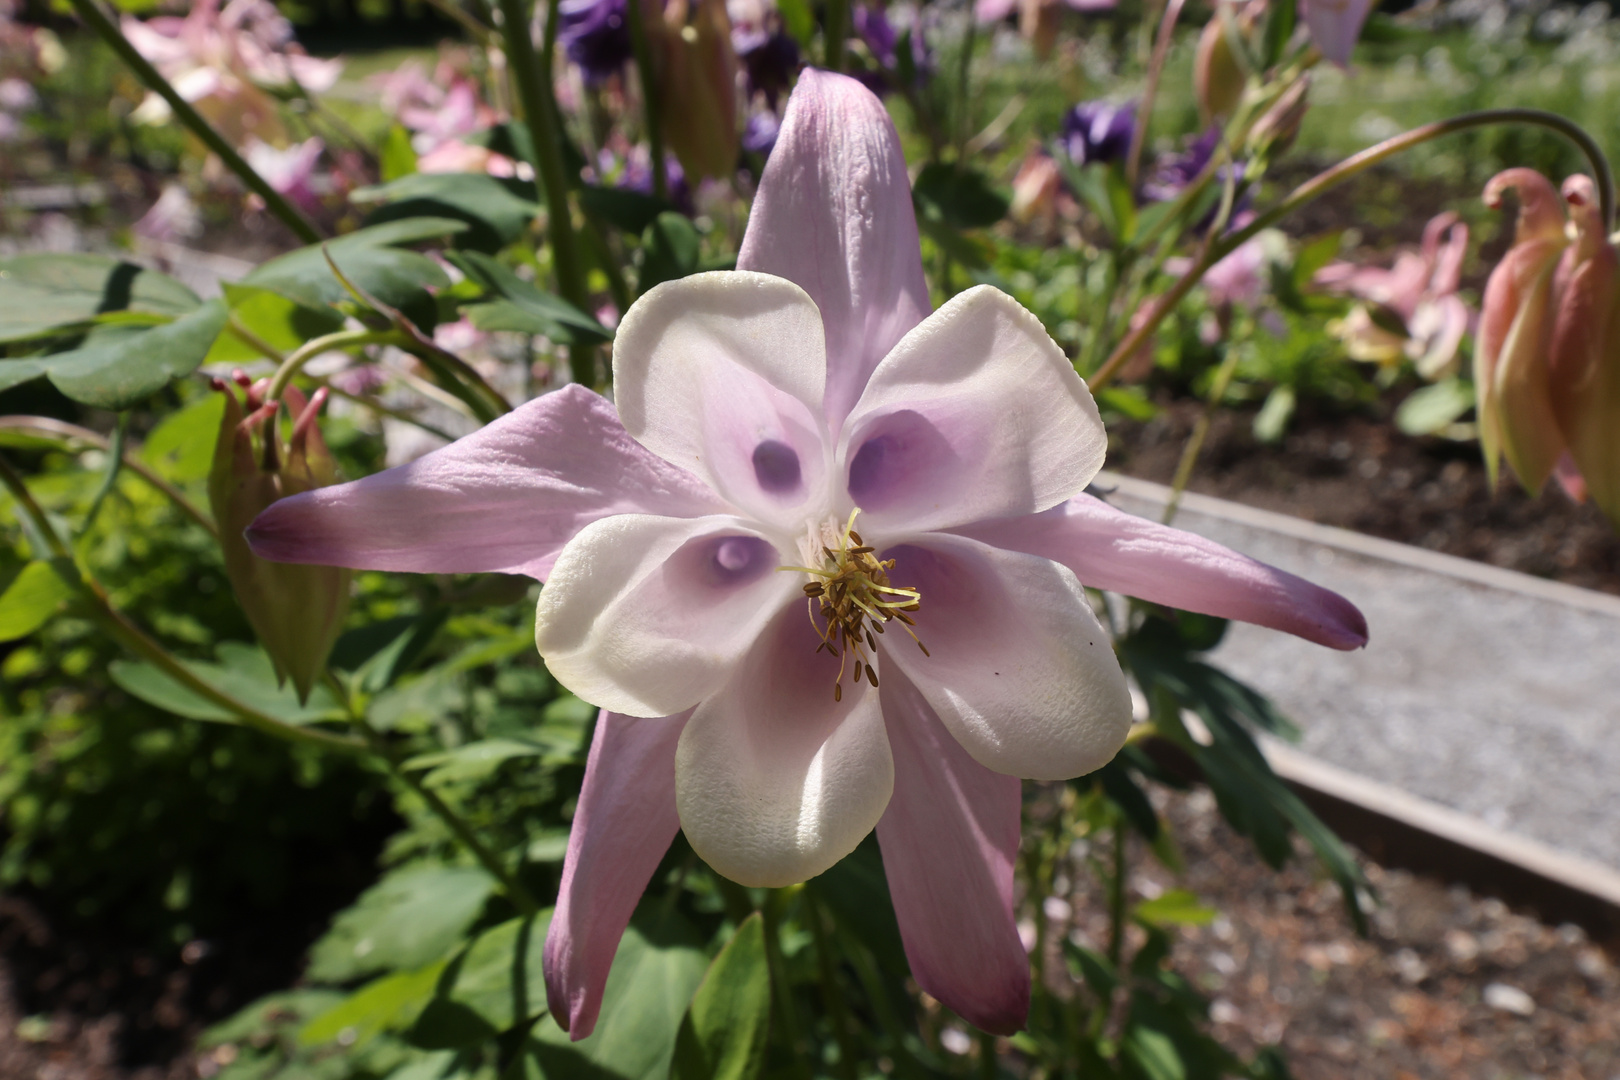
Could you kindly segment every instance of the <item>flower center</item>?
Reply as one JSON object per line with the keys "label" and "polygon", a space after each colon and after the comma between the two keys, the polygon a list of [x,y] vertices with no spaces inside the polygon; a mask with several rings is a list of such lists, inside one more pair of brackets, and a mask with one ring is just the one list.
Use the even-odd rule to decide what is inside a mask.
{"label": "flower center", "polygon": [[880,684],[871,658],[877,651],[877,637],[885,632],[885,623],[898,620],[926,656],[928,651],[911,628],[916,624],[908,613],[919,610],[921,594],[914,588],[894,587],[887,573],[895,567],[895,560],[879,560],[854,529],[858,507],[840,530],[834,518],[810,527],[800,545],[807,565],[777,568],[809,574],[812,580],[804,585],[809,617],[821,642],[815,652],[826,651],[841,662],[834,686],[834,701],[841,701],[843,676],[853,658],[853,683],[858,684],[864,676],[875,689]]}

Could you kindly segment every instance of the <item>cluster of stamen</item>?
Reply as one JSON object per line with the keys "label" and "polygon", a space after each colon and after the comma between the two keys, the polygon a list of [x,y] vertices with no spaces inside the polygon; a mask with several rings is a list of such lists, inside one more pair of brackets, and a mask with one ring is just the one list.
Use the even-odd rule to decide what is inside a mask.
{"label": "cluster of stamen", "polygon": [[864,676],[874,689],[880,684],[871,657],[877,652],[877,637],[885,633],[885,624],[897,620],[926,656],[929,652],[913,631],[915,624],[909,613],[919,610],[920,594],[916,589],[892,586],[888,573],[895,565],[895,559],[879,560],[854,529],[858,508],[850,516],[833,548],[821,543],[822,567],[785,566],[778,569],[807,573],[814,579],[804,585],[809,617],[821,642],[815,652],[824,650],[841,662],[834,688],[834,701],[841,701],[843,677],[853,658],[853,684],[858,684]]}

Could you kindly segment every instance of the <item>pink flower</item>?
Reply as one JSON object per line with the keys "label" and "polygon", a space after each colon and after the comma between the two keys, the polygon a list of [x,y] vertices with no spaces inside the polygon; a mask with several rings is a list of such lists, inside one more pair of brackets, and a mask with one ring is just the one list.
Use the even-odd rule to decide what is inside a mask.
{"label": "pink flower", "polygon": [[1301,0],[1299,7],[1311,37],[1326,59],[1340,67],[1346,67],[1364,24],[1374,7],[1374,0]]}
{"label": "pink flower", "polygon": [[526,573],[545,580],[535,633],[542,656],[563,685],[602,706],[544,954],[551,1014],[577,1039],[594,1029],[612,957],[635,904],[678,829],[717,871],[748,885],[786,885],[825,871],[875,828],[912,973],[923,988],[986,1030],[1010,1033],[1025,1022],[1030,968],[1013,920],[1013,866],[1020,835],[1020,777],[1065,778],[1091,771],[1114,756],[1131,721],[1125,680],[1081,583],[1288,630],[1341,649],[1365,643],[1365,621],[1343,598],[1197,537],[1119,512],[1083,492],[1103,460],[1105,436],[1089,391],[1034,317],[992,287],[968,290],[931,315],[905,161],[883,104],[853,79],[808,70],[793,94],[733,272],[694,275],[650,290],[624,316],[614,344],[616,406],[578,385],[555,392],[408,466],[274,505],[248,531],[256,552],[274,559],[410,571]]}
{"label": "pink flower", "polygon": [[320,196],[316,189],[316,167],[325,148],[322,138],[313,137],[284,149],[279,149],[251,138],[244,149],[244,156],[253,169],[260,174],[273,189],[304,209],[309,210],[319,206]]}
{"label": "pink flower", "polygon": [[1401,251],[1391,268],[1365,267],[1342,261],[1326,266],[1314,276],[1314,284],[1388,309],[1401,317],[1406,331],[1404,336],[1377,324],[1368,311],[1359,307],[1344,322],[1343,332],[1352,358],[1390,363],[1408,357],[1423,377],[1433,379],[1456,373],[1461,342],[1474,321],[1474,313],[1457,294],[1469,237],[1468,228],[1455,213],[1447,212],[1432,218],[1425,227],[1421,252]]}
{"label": "pink flower", "polygon": [[[221,9],[219,0],[201,0],[183,17],[168,16],[142,21],[126,16],[122,21],[123,36],[166,77],[178,93],[238,144],[251,134],[274,144],[285,137],[274,102],[263,90],[299,88],[311,94],[331,89],[342,70],[342,61],[311,58],[294,42],[292,27],[269,0],[232,0]],[[168,120],[168,105],[154,95],[149,95],[135,115],[152,123]]]}

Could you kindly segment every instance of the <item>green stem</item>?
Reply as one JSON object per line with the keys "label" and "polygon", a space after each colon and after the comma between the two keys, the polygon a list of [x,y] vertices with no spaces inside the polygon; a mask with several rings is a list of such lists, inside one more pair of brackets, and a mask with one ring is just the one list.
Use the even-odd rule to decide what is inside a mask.
{"label": "green stem", "polygon": [[104,13],[96,0],[71,0],[74,10],[134,72],[145,85],[165,100],[177,118],[264,202],[267,208],[306,244],[318,243],[322,238],[321,233],[303,214],[269,184],[193,107],[180,96],[156,68],[124,37],[116,24]]}
{"label": "green stem", "polygon": [[845,67],[846,44],[849,33],[849,0],[827,0],[825,11],[824,44],[825,66],[827,70],[842,73]]}
{"label": "green stem", "polygon": [[806,919],[812,932],[817,957],[818,973],[824,1004],[832,1025],[835,1041],[839,1049],[838,1072],[846,1080],[856,1080],[857,1055],[850,1029],[850,1019],[843,994],[838,986],[833,951],[833,937],[828,927],[827,915],[808,890],[803,893]]}
{"label": "green stem", "polygon": [[331,394],[367,409],[379,415],[408,424],[447,442],[453,442],[458,437],[405,411],[387,406],[372,398],[348,392],[333,384],[329,379],[324,378],[319,381]]}
{"label": "green stem", "polygon": [[812,1073],[809,1062],[808,1051],[793,998],[780,943],[781,922],[788,899],[799,887],[771,890],[762,909],[765,922],[765,945],[777,1014],[780,1020],[783,1035],[800,1074],[808,1080]]}
{"label": "green stem", "polygon": [[[83,443],[104,450],[110,450],[110,442],[97,432],[52,418],[31,416],[0,416],[0,430],[15,430],[57,440],[67,446],[77,443]],[[126,451],[122,457],[123,467],[140,477],[171,500],[180,510],[217,539],[218,531],[212,519],[177,488],[159,475],[137,457]]]}
{"label": "green stem", "polygon": [[1174,475],[1170,493],[1162,519],[1163,525],[1171,524],[1178,510],[1182,496],[1189,482],[1196,462],[1207,436],[1214,412],[1224,397],[1236,367],[1239,354],[1238,350],[1229,346],[1212,382],[1205,405],[1185,446]]}
{"label": "green stem", "polygon": [[1216,262],[1296,209],[1365,170],[1411,148],[1441,136],[1500,123],[1521,123],[1548,128],[1566,137],[1580,149],[1592,165],[1606,234],[1613,230],[1615,207],[1614,177],[1608,161],[1597,143],[1578,125],[1556,114],[1534,109],[1510,108],[1475,112],[1424,125],[1380,143],[1354,155],[1301,184],[1275,206],[1227,236],[1206,245],[1199,259],[1157,302],[1146,320],[1128,333],[1088,381],[1093,389],[1106,385],[1129,358]]}
{"label": "green stem", "polygon": [[126,410],[118,413],[113,436],[108,446],[108,459],[103,479],[92,500],[79,531],[81,535],[88,534],[106,499],[113,490],[124,461],[130,413]]}
{"label": "green stem", "polygon": [[402,336],[391,330],[385,331],[345,329],[312,339],[284,358],[272,377],[265,397],[265,401],[280,401],[291,381],[308,361],[326,351],[352,348],[369,344],[389,343],[402,346],[406,344]]}
{"label": "green stem", "polygon": [[641,89],[645,125],[649,149],[650,165],[654,196],[660,199],[668,199],[668,186],[665,163],[661,122],[662,105],[658,91],[657,75],[646,28],[642,0],[631,0],[627,5],[627,16],[630,29],[636,68]]}
{"label": "green stem", "polygon": [[[530,32],[530,20],[523,0],[499,0],[508,63],[515,81],[525,123],[529,131],[547,207],[548,231],[559,294],[583,311],[589,309],[585,280],[577,252],[565,170],[549,68],[543,69]],[[594,372],[575,372],[576,381],[594,385]],[[553,24],[558,17],[556,0],[551,0],[548,18]]]}
{"label": "green stem", "polygon": [[1162,72],[1172,40],[1173,31],[1186,0],[1168,0],[1161,19],[1149,65],[1145,86],[1138,106],[1136,123],[1133,127],[1126,165],[1126,179],[1131,190],[1135,190],[1139,176],[1141,159]]}
{"label": "green stem", "polygon": [[[959,96],[956,145],[958,160],[962,157],[969,136],[971,103],[971,64],[977,38],[977,19],[970,11],[963,41],[959,69]],[[914,28],[913,33],[921,32]]]}
{"label": "green stem", "polygon": [[1110,924],[1108,951],[1108,959],[1117,968],[1121,961],[1125,934],[1126,882],[1128,843],[1126,825],[1121,821],[1115,824],[1112,874],[1108,883],[1109,889],[1108,901]]}
{"label": "green stem", "polygon": [[285,723],[224,692],[199,677],[113,606],[104,588],[78,566],[73,554],[20,478],[5,460],[0,458],[0,484],[10,491],[22,510],[51,549],[53,569],[87,601],[88,615],[117,641],[194,694],[236,715],[244,725],[290,742],[300,742],[354,754],[366,749],[363,742],[314,729]]}

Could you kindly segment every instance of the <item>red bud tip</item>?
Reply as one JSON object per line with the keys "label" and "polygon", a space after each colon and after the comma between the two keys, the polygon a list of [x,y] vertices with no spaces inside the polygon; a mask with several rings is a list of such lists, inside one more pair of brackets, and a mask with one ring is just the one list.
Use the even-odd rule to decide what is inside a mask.
{"label": "red bud tip", "polygon": [[235,368],[231,375],[231,379],[239,386],[243,388],[251,387],[253,379],[241,368]]}
{"label": "red bud tip", "polygon": [[211,389],[218,392],[227,392],[228,386],[226,381],[217,377],[210,377],[209,384]]}

